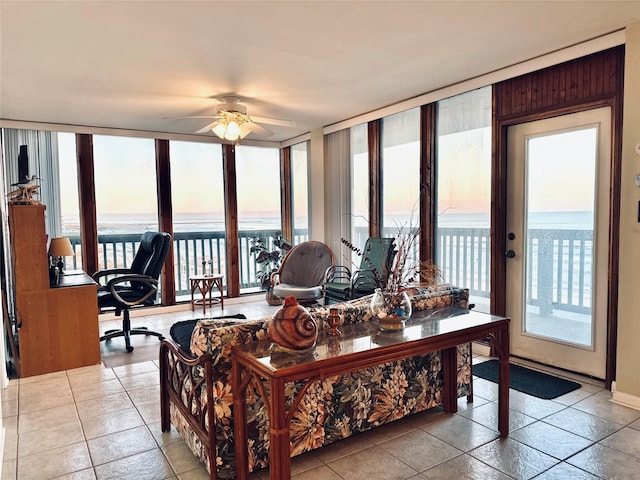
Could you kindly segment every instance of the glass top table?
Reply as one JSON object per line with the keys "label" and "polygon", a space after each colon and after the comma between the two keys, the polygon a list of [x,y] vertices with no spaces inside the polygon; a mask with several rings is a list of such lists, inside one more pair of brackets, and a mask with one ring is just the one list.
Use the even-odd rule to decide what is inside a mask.
{"label": "glass top table", "polygon": [[322,331],[319,335],[315,347],[306,352],[294,354],[272,350],[270,341],[255,342],[232,347],[234,414],[234,429],[236,440],[236,473],[239,480],[248,478],[247,451],[246,436],[246,389],[252,381],[266,380],[270,383],[269,398],[265,398],[270,420],[270,470],[272,479],[290,478],[289,423],[290,414],[285,407],[284,387],[287,382],[306,379],[308,384],[316,380],[382,364],[391,361],[441,350],[444,379],[443,404],[445,412],[457,412],[457,345],[488,337],[500,360],[499,381],[499,408],[498,429],[503,437],[508,435],[509,335],[510,319],[453,307],[415,312],[401,332],[382,332],[376,320],[340,326],[341,336],[331,336]]}

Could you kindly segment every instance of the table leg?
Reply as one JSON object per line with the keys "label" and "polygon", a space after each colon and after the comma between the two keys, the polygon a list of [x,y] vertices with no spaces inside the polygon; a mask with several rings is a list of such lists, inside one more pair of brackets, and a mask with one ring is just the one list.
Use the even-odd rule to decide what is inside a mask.
{"label": "table leg", "polygon": [[217,288],[218,288],[220,295],[220,301],[221,309],[224,310],[224,305],[223,286],[222,279],[220,278],[215,280]]}
{"label": "table leg", "polygon": [[215,282],[214,280],[207,280],[207,287],[209,295],[209,299],[208,303],[211,308],[213,308],[213,301],[212,292]]}
{"label": "table leg", "polygon": [[290,444],[290,434],[286,419],[286,413],[284,387],[284,382],[278,378],[271,378],[271,396],[269,408],[270,412],[270,443],[269,458],[270,480],[291,479]]}
{"label": "table leg", "polygon": [[206,314],[206,298],[207,290],[206,285],[207,287],[207,282],[208,281],[204,280],[201,282],[201,286],[200,291],[202,295],[203,314]]}
{"label": "table leg", "polygon": [[[469,393],[467,396],[467,403],[473,403],[473,378],[470,379],[469,388]],[[472,347],[473,342],[469,342],[469,358],[471,362],[473,358],[473,350],[472,352],[473,345]],[[474,374],[471,374],[471,378],[472,376]]]}
{"label": "table leg", "polygon": [[441,359],[443,367],[443,401],[444,411],[448,413],[457,413],[457,347],[453,347],[441,350]]}
{"label": "table leg", "polygon": [[190,287],[191,293],[191,303],[192,311],[196,310],[195,309],[195,303],[194,296],[194,292],[196,288],[196,284],[194,280],[191,280],[190,283],[191,283]]}
{"label": "table leg", "polygon": [[508,436],[509,432],[509,347],[509,328],[507,324],[507,327],[497,332],[497,338],[499,346],[498,350],[499,360],[499,408],[498,429],[502,437]]}
{"label": "table leg", "polygon": [[248,480],[248,443],[246,427],[246,391],[241,389],[242,378],[241,377],[241,367],[238,362],[232,361],[232,385],[234,414],[234,431],[235,445],[236,467],[236,476],[237,480]]}

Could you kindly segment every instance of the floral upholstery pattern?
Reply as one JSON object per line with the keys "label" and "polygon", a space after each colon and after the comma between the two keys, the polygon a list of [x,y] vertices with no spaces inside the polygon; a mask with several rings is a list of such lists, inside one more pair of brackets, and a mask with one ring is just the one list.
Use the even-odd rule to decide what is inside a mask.
{"label": "floral upholstery pattern", "polygon": [[[447,307],[452,307],[468,308],[468,289],[461,289],[446,284],[432,287],[412,287],[407,290],[412,303],[413,311],[432,310]],[[351,301],[325,306],[308,308],[309,312],[319,325],[321,320],[324,329],[329,328],[327,321],[330,315],[330,308],[339,308],[345,325],[372,320],[370,305],[373,295],[369,295]]]}
{"label": "floral upholstery pattern", "polygon": [[[443,378],[440,351],[429,354],[387,363],[375,367],[316,381],[307,390],[291,420],[291,456],[297,455],[405,416],[437,406],[442,403]],[[235,468],[230,346],[267,339],[269,317],[258,321],[199,320],[191,337],[191,355],[211,354],[212,358],[216,441],[216,461],[218,478],[234,478]],[[253,471],[267,466],[269,444],[268,413],[256,387],[247,388],[247,428],[249,440],[249,469]],[[447,286],[439,286],[431,289],[417,288],[410,291],[414,309],[419,310],[456,306],[466,308],[468,304],[468,290]],[[205,466],[209,465],[206,450],[178,409],[171,407],[171,422],[189,447]],[[363,298],[330,306],[341,308],[345,323],[367,322],[372,318],[368,308],[371,297]],[[470,395],[471,352],[470,344],[458,346],[458,396]],[[292,382],[285,387],[285,394],[289,408],[305,382]],[[308,308],[312,315],[321,326],[329,315],[329,307]],[[192,367],[196,378],[203,378],[202,367]],[[188,402],[192,392],[182,392],[182,402]],[[182,389],[189,389],[191,384],[185,384]],[[207,395],[202,388],[198,395]]]}

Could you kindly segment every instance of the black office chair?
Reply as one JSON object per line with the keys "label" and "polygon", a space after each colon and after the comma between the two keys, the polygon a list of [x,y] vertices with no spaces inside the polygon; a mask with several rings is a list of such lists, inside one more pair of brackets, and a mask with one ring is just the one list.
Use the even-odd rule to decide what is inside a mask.
{"label": "black office chair", "polygon": [[93,278],[100,286],[98,290],[98,305],[101,310],[107,307],[114,307],[117,316],[124,312],[122,330],[109,330],[99,339],[108,341],[119,336],[124,336],[127,353],[135,349],[130,343],[130,335],[138,334],[153,335],[163,341],[164,337],[161,333],[150,331],[145,327],[131,328],[129,310],[133,307],[154,305],[158,289],[158,280],[171,244],[171,237],[168,233],[160,232],[145,232],[142,236],[139,248],[129,268],[121,268],[101,270],[94,274]]}

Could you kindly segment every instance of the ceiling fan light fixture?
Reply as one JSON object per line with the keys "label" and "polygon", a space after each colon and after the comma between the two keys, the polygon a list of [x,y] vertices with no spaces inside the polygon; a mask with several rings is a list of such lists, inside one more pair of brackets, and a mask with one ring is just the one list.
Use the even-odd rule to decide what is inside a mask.
{"label": "ceiling fan light fixture", "polygon": [[214,120],[212,122],[193,133],[199,134],[211,131],[218,137],[223,140],[234,142],[241,140],[253,133],[259,136],[268,137],[273,135],[273,132],[258,124],[265,123],[288,127],[294,127],[296,123],[291,121],[265,117],[250,117],[247,113],[247,107],[239,103],[239,97],[223,97],[225,103],[219,104],[214,115],[202,115],[179,117],[166,117],[169,118],[209,118]]}
{"label": "ceiling fan light fixture", "polygon": [[240,128],[238,124],[234,121],[230,121],[227,126],[226,130],[226,134],[225,137],[229,138],[227,139],[233,140],[237,139],[240,133]]}
{"label": "ceiling fan light fixture", "polygon": [[212,127],[212,132],[219,137],[219,138],[224,139],[226,131],[227,126],[223,123],[218,123],[213,129]]}
{"label": "ceiling fan light fixture", "polygon": [[243,138],[247,135],[242,135],[241,127],[240,127],[243,122],[240,120],[224,118],[214,127],[212,128],[212,132],[220,138],[224,140],[235,141],[239,138]]}

